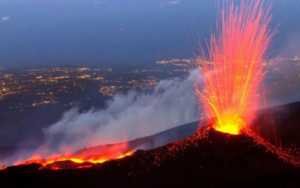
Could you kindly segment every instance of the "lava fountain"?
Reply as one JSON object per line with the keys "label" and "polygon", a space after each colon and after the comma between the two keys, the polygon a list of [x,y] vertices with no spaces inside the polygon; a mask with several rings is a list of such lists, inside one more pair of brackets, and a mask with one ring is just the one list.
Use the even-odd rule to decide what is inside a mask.
{"label": "lava fountain", "polygon": [[208,116],[216,118],[212,128],[218,131],[235,135],[239,134],[249,126],[255,114],[254,110],[256,109],[260,101],[259,94],[260,84],[263,78],[264,72],[264,68],[263,64],[265,54],[270,42],[271,36],[269,28],[271,18],[269,7],[266,7],[260,0],[251,1],[245,0],[239,5],[234,4],[232,1],[223,8],[220,18],[218,29],[218,33],[211,36],[208,52],[208,64],[198,60],[199,68],[199,72],[204,76],[204,90],[197,85],[196,92],[200,103],[204,106],[204,109]]}

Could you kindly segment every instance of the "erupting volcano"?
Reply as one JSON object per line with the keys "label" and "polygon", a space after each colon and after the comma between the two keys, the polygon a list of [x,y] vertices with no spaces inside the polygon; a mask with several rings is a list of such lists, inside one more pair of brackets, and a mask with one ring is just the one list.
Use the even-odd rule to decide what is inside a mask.
{"label": "erupting volcano", "polygon": [[198,86],[196,92],[199,98],[200,103],[204,105],[204,109],[208,116],[217,118],[212,126],[218,131],[235,135],[239,134],[250,125],[255,114],[253,110],[257,109],[257,106],[260,101],[259,95],[260,83],[263,78],[264,68],[263,64],[266,51],[270,42],[271,36],[269,31],[270,19],[270,12],[268,7],[266,8],[261,1],[242,1],[240,7],[237,6],[232,2],[222,11],[219,26],[219,34],[211,36],[209,52],[209,64],[204,64],[200,61],[198,63],[202,65],[198,72],[203,75],[205,87],[203,93],[201,88]]}
{"label": "erupting volcano", "polygon": [[[295,142],[295,148],[300,147],[300,137],[296,134],[300,131],[299,124],[300,103],[289,104],[282,107],[289,113],[282,115],[281,107],[260,109],[262,101],[261,95],[263,88],[262,83],[266,69],[266,55],[273,33],[269,30],[271,21],[270,7],[259,0],[242,0],[240,4],[230,1],[221,12],[218,27],[218,33],[211,36],[207,60],[197,60],[199,75],[203,76],[204,85],[196,83],[195,92],[198,100],[199,106],[203,108],[207,118],[199,122],[195,122],[161,132],[156,134],[119,144],[91,147],[72,153],[52,156],[35,154],[21,161],[13,162],[16,166],[8,167],[0,172],[0,180],[9,185],[27,185],[55,187],[96,187],[100,186],[117,187],[193,187],[200,184],[205,187],[249,187],[266,186],[299,187],[300,169],[299,151],[290,150],[290,143]],[[267,125],[271,123],[265,117],[270,115],[274,118],[274,123],[280,130],[280,138],[288,138],[288,142],[283,147],[276,145],[275,141],[268,137]],[[15,181],[15,176],[23,181]],[[156,126],[150,122],[148,126]]]}
{"label": "erupting volcano", "polygon": [[[232,135],[238,135],[244,133],[248,136],[252,137],[257,143],[263,145],[270,151],[276,154],[281,158],[286,160],[294,164],[299,164],[299,162],[282,149],[277,148],[250,129],[252,121],[255,117],[255,112],[258,108],[261,101],[259,93],[261,92],[261,84],[265,71],[264,67],[265,57],[272,35],[269,29],[271,19],[270,8],[260,0],[254,1],[246,0],[237,5],[232,1],[228,4],[225,3],[225,7],[221,12],[218,28],[218,34],[212,35],[208,52],[208,63],[203,63],[200,59],[197,63],[199,64],[199,74],[203,75],[204,81],[204,90],[199,84],[196,88],[196,92],[200,106],[203,106],[208,118],[214,118],[214,122],[210,125],[214,130]],[[120,159],[133,154],[135,149],[129,147],[128,144],[118,144],[110,146],[89,148],[76,153],[66,154],[58,154],[42,157],[38,152],[24,160],[14,162],[15,165],[20,165],[37,163],[44,167],[54,169],[60,169],[59,163],[63,163],[69,161],[76,164],[75,167],[81,168],[115,159]]]}
{"label": "erupting volcano", "polygon": [[300,163],[299,157],[292,155],[288,151],[274,145],[251,129],[252,120],[256,117],[256,113],[262,101],[260,96],[262,91],[261,83],[266,71],[264,68],[265,57],[272,35],[269,29],[271,18],[270,7],[265,5],[262,0],[250,1],[245,0],[238,6],[232,1],[222,10],[220,18],[219,31],[218,35],[212,35],[208,52],[208,63],[204,63],[200,60],[198,61],[199,67],[199,73],[203,75],[204,81],[204,90],[199,86],[196,87],[196,92],[200,105],[203,105],[206,113],[209,118],[214,118],[213,122],[210,126],[215,130],[226,134],[235,135],[244,134],[254,139],[256,143],[264,146],[269,151],[275,154],[280,158],[294,165],[298,166]]}

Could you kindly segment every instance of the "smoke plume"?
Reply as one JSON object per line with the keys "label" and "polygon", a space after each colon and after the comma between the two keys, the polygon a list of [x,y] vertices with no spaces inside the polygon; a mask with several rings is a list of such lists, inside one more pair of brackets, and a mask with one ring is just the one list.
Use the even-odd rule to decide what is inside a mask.
{"label": "smoke plume", "polygon": [[155,134],[174,127],[195,121],[199,118],[199,111],[197,106],[196,99],[193,93],[193,84],[195,80],[200,78],[196,72],[192,72],[186,79],[165,80],[158,83],[152,94],[142,94],[132,91],[124,95],[117,95],[107,104],[107,108],[97,111],[93,110],[80,114],[77,109],[73,109],[65,113],[60,121],[51,126],[44,131],[47,139],[47,144],[56,150],[61,150],[67,148],[78,149],[84,147],[122,142]]}

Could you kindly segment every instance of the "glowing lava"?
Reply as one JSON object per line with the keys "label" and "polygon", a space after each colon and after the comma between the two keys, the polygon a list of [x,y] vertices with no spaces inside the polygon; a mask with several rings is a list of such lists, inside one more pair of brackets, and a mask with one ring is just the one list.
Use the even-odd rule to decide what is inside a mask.
{"label": "glowing lava", "polygon": [[263,3],[258,0],[253,1],[247,0],[243,0],[240,5],[236,5],[233,1],[223,9],[220,20],[219,33],[211,37],[209,51],[208,63],[203,63],[202,61],[198,61],[200,73],[204,76],[204,91],[200,93],[201,88],[197,87],[196,92],[198,96],[200,103],[204,105],[204,109],[208,116],[217,118],[213,126],[218,131],[235,135],[240,134],[243,129],[247,128],[254,116],[253,110],[257,108],[259,101],[258,95],[260,83],[263,77],[264,69],[263,64],[266,51],[270,41],[271,36],[268,28],[270,24],[270,12],[268,8],[266,10]]}
{"label": "glowing lava", "polygon": [[75,153],[69,154],[53,155],[45,158],[39,154],[34,154],[26,160],[19,161],[14,163],[14,165],[19,165],[38,164],[45,168],[56,170],[63,168],[55,164],[62,162],[71,162],[75,164],[73,168],[81,168],[90,167],[94,164],[100,164],[112,160],[121,159],[131,155],[135,152],[131,148],[130,150],[127,143],[118,144],[106,146],[101,146],[84,149],[79,151]]}
{"label": "glowing lava", "polygon": [[232,114],[226,115],[226,114],[222,116],[220,120],[217,120],[217,121],[214,126],[215,126],[214,128],[218,131],[231,134],[233,135],[237,135],[241,133],[240,132],[245,125],[245,123],[243,119],[237,115],[230,115]]}

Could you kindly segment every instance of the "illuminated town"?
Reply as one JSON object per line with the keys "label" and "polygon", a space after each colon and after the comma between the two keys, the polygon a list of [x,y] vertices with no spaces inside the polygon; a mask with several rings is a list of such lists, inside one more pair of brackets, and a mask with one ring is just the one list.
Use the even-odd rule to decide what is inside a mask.
{"label": "illuminated town", "polygon": [[99,98],[108,98],[120,93],[123,93],[129,90],[150,91],[156,85],[159,80],[186,75],[190,69],[190,67],[181,68],[186,63],[183,60],[181,64],[177,61],[171,60],[171,62],[176,62],[176,64],[169,63],[163,64],[157,64],[149,68],[133,68],[125,71],[123,70],[115,70],[112,68],[68,67],[39,68],[33,69],[26,69],[21,71],[15,70],[2,70],[0,76],[0,83],[1,87],[0,94],[0,103],[2,103],[1,107],[13,112],[21,112],[28,108],[35,108],[49,105],[62,104],[66,107],[70,107],[78,105],[78,103],[92,100],[92,97]]}

